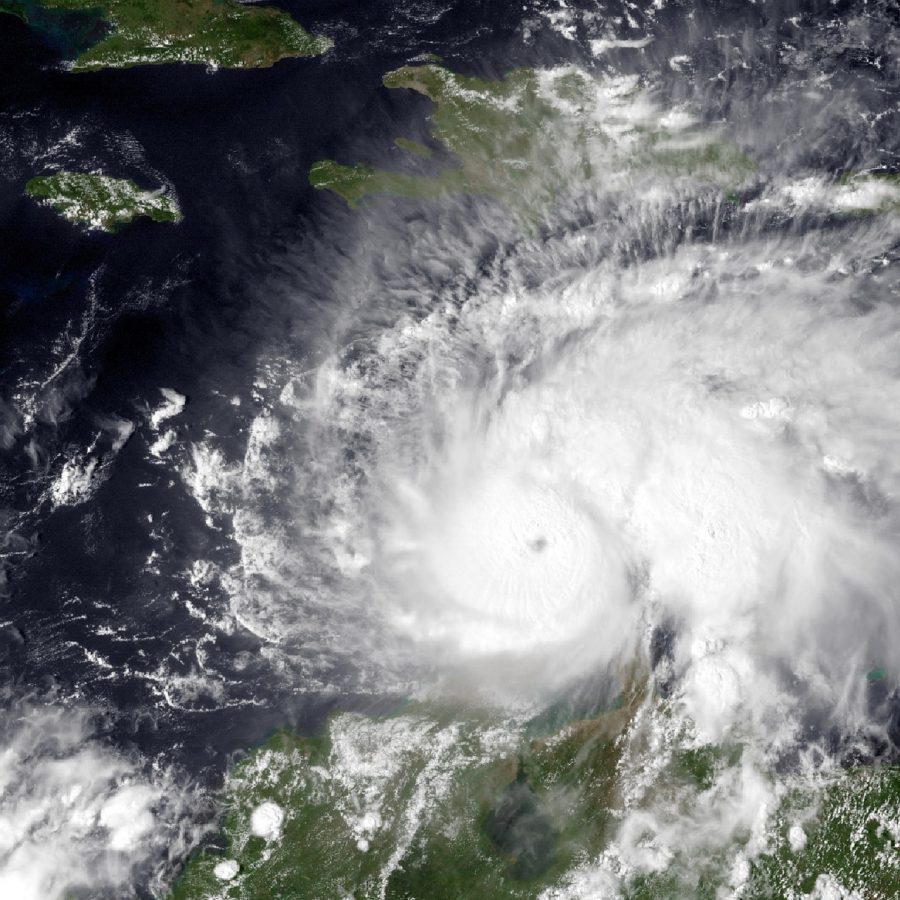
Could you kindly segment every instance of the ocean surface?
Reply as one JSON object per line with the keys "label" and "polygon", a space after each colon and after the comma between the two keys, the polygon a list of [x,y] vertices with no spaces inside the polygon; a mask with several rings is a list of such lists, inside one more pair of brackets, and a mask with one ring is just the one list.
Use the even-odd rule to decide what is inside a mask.
{"label": "ocean surface", "polygon": [[[652,77],[660,107],[690,102],[702,123],[724,130],[739,147],[751,147],[763,179],[897,166],[900,156],[897,51],[900,9],[884,3],[871,30],[851,40],[840,31],[866,4],[842,3],[546,4],[491,2],[317,2],[279,3],[307,28],[334,38],[336,48],[322,59],[286,60],[266,70],[209,72],[193,66],[164,66],[86,74],[69,74],[59,64],[82,32],[41,30],[0,15],[0,694],[10,715],[29,704],[94,710],[93,733],[117,751],[176,772],[182,784],[217,786],[231,761],[281,726],[310,734],[336,709],[390,712],[417,687],[423,665],[382,659],[394,645],[365,642],[340,619],[368,606],[328,607],[342,582],[312,547],[333,519],[340,494],[315,487],[341,473],[374,484],[365,428],[346,427],[338,450],[308,431],[302,410],[291,423],[271,411],[342,347],[341,366],[361,365],[404,316],[421,323],[443,299],[461,304],[507,268],[529,290],[579,266],[578,234],[606,235],[583,256],[599,267],[614,259],[635,267],[689,244],[706,248],[744,242],[849,245],[847,221],[814,212],[753,220],[724,216],[715,202],[687,197],[663,225],[602,218],[603,208],[574,205],[535,234],[517,235],[493,202],[476,198],[433,203],[388,198],[357,210],[308,184],[309,167],[322,158],[431,172],[447,158],[398,160],[391,141],[400,134],[427,143],[425,98],[381,87],[383,73],[431,53],[452,70],[494,78],[514,68],[577,65],[601,73]],[[85,232],[23,195],[28,178],[56,168],[93,170],[173,190],[185,217],[175,228],[141,219],[113,235]],[[853,239],[876,246],[892,272],[898,245],[872,232]],[[618,41],[653,41],[591,50],[591,40],[610,39],[609,21]],[[277,419],[280,436],[257,439]],[[279,536],[279,550],[260,543],[268,533]],[[527,352],[510,344],[510,366]],[[472,350],[472,370],[487,364]]]}

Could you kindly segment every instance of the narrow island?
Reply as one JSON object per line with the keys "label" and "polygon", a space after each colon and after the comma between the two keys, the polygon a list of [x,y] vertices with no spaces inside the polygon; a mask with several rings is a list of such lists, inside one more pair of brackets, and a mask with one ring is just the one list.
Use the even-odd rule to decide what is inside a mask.
{"label": "narrow island", "polygon": [[62,171],[49,175],[32,178],[25,186],[26,195],[51,207],[70,222],[86,225],[90,229],[101,230],[112,233],[139,217],[147,217],[158,222],[179,222],[182,217],[177,201],[162,190],[144,190],[131,180],[114,178],[100,174],[88,174]]}
{"label": "narrow island", "polygon": [[284,58],[322,55],[333,45],[329,38],[310,34],[286,13],[275,8],[245,5],[233,0],[0,0],[0,10],[37,25],[35,11],[84,12],[98,15],[109,27],[109,33],[77,56],[69,65],[71,71],[79,72],[154,64],[186,63],[229,68],[251,68],[268,67]]}

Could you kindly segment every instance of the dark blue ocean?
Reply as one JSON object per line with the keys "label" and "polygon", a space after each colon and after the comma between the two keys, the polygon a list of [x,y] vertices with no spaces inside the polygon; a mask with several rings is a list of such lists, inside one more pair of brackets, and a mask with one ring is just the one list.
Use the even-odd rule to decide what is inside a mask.
{"label": "dark blue ocean", "polygon": [[[330,157],[377,161],[397,133],[420,139],[428,103],[418,96],[391,94],[381,86],[382,74],[425,52],[438,53],[450,67],[493,75],[515,65],[567,59],[574,47],[547,28],[526,45],[521,44],[521,8],[491,2],[450,4],[283,3],[304,26],[333,37],[337,48],[323,59],[286,60],[267,70],[208,72],[197,66],[164,66],[74,75],[60,68],[61,54],[74,49],[63,28],[48,34],[9,16],[0,16],[0,230],[0,424],[3,428],[0,524],[5,534],[1,666],[13,695],[48,693],[110,708],[113,735],[152,754],[169,753],[199,777],[217,777],[231,753],[256,742],[280,723],[309,729],[333,706],[370,705],[381,701],[286,688],[269,678],[263,662],[242,671],[235,705],[209,703],[201,713],[162,708],[141,674],[164,666],[191,670],[191,647],[203,628],[173,597],[172,574],[201,556],[226,562],[235,549],[204,525],[203,513],[179,482],[148,462],[148,440],[139,428],[118,453],[100,489],[85,503],[51,509],[46,487],[72,453],[89,445],[106,421],[135,419],[135,409],[159,404],[159,386],[176,386],[189,400],[177,423],[180,440],[213,432],[240,449],[254,409],[246,388],[258,354],[290,334],[293,352],[315,354],[317,340],[342,302],[332,282],[350,243],[354,215],[339,199],[310,189],[307,176],[312,161]],[[155,188],[163,177],[176,190],[185,220],[173,228],[141,219],[113,235],[84,231],[23,196],[27,179],[59,166],[42,155],[75,127],[81,130],[79,146],[69,154],[67,168],[93,168]],[[147,517],[166,522],[165,556],[148,576]],[[255,636],[236,632],[213,650],[224,656],[260,650]],[[91,662],[94,652],[116,667],[115,675]],[[237,395],[246,401],[238,413],[228,400]],[[22,407],[33,408],[31,421],[23,421]],[[422,213],[410,206],[410,222]]]}
{"label": "dark blue ocean", "polygon": [[[450,69],[494,77],[517,65],[594,64],[581,34],[568,41],[531,7],[509,2],[286,2],[277,4],[310,30],[333,37],[336,47],[322,59],[285,60],[266,70],[208,72],[197,66],[156,66],[74,75],[59,65],[94,25],[39,29],[0,14],[0,612],[0,676],[7,699],[50,698],[107,710],[110,740],[180,766],[192,778],[216,785],[233,755],[257,743],[279,725],[311,732],[333,708],[390,709],[401,697],[323,690],[273,677],[260,637],[239,628],[203,644],[203,653],[219,659],[228,684],[222,697],[199,697],[182,708],[161,701],[157,673],[190,675],[209,628],[178,599],[181,573],[200,557],[228,566],[239,551],[170,471],[154,462],[145,420],[167,386],[188,397],[184,411],[171,423],[182,443],[214,435],[239,458],[258,405],[250,387],[257,362],[274,347],[313,364],[348,300],[336,276],[360,239],[360,213],[307,183],[310,164],[325,157],[390,166],[390,143],[398,134],[426,141],[427,100],[381,87],[382,74],[425,53],[437,54]],[[777,51],[788,12],[837,15],[860,4],[797,3],[770,4],[722,3],[672,4],[653,21],[657,39],[641,57],[610,55],[617,66],[665,72],[663,88],[675,101],[695,92],[666,63],[670,47],[696,37],[696,67],[710,66],[705,108],[711,120],[734,116],[734,108],[769,90],[783,75]],[[177,227],[139,220],[113,235],[84,231],[23,196],[24,184],[36,174],[80,166],[154,187],[164,182],[175,190],[185,218]],[[54,506],[48,491],[69,458],[93,446],[110,464],[96,492],[84,503]],[[701,37],[723,19],[753,37],[744,50],[754,63],[745,76],[735,69],[719,99],[713,78],[720,59]],[[838,77],[870,83],[872,109],[881,103],[875,59],[837,56],[831,63]],[[428,211],[413,201],[393,203],[395,225],[372,240],[402,243],[404,230],[427,227]],[[822,169],[865,151],[854,134],[804,151]],[[898,147],[897,112],[876,121],[866,146]],[[115,422],[138,422],[123,448],[111,451]],[[645,24],[621,25],[620,37],[644,33]],[[441,154],[431,161],[406,160],[407,168],[441,165]],[[607,3],[602,12],[613,19],[625,10]],[[486,240],[485,259],[503,251]]]}

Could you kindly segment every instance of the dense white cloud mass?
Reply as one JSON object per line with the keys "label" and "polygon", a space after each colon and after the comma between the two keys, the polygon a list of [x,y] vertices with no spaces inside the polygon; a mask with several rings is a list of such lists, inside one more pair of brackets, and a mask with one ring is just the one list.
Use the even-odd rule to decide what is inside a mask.
{"label": "dense white cloud mass", "polygon": [[[402,823],[389,866],[402,868],[415,836],[452,791],[452,771],[526,758],[536,726],[555,731],[566,714],[592,716],[615,698],[618,735],[601,845],[543,894],[546,900],[618,897],[634,876],[663,872],[694,888],[704,863],[717,867],[718,896],[742,897],[753,863],[781,838],[798,855],[815,841],[816,806],[851,761],[900,758],[900,513],[900,255],[900,186],[894,125],[900,105],[896,2],[753,4],[630,3],[581,9],[566,0],[524,5],[516,39],[463,17],[445,59],[490,79],[521,60],[554,60],[516,93],[449,76],[436,108],[400,89],[377,95],[384,68],[443,47],[418,7],[415,48],[391,31],[360,52],[349,19],[327,64],[340,79],[333,126],[309,129],[310,147],[277,138],[276,152],[233,174],[242,197],[257,197],[258,242],[238,247],[225,208],[196,233],[228,238],[207,257],[223,269],[175,300],[171,323],[138,339],[147,354],[171,338],[180,353],[205,343],[187,396],[165,386],[129,418],[99,414],[76,444],[53,443],[94,389],[92,353],[108,354],[100,396],[114,396],[116,346],[99,268],[90,279],[89,305],[0,410],[0,450],[22,444],[46,510],[90,532],[84,545],[111,585],[131,583],[101,538],[122,519],[147,520],[153,547],[137,566],[156,581],[138,596],[148,612],[96,629],[153,663],[119,672],[115,655],[69,639],[66,574],[77,559],[62,557],[53,636],[35,639],[34,660],[75,650],[100,674],[74,697],[14,702],[0,694],[0,900],[163,896],[201,830],[191,790],[160,761],[240,744],[243,724],[218,714],[242,704],[258,725],[289,695],[406,697],[421,705],[414,716],[344,714],[330,721],[327,776],[354,847],[375,860],[392,814]],[[451,161],[441,142],[477,186],[498,175],[489,196],[378,196],[349,208],[308,184],[313,151],[424,179]],[[194,734],[182,745],[142,759],[106,740],[94,711],[73,703],[139,681]],[[251,803],[245,831],[272,854],[297,832],[289,796]],[[249,870],[236,844],[211,869],[219,892],[239,889]],[[120,459],[125,485],[144,445],[153,469],[91,509]],[[887,802],[857,819],[891,836],[896,867],[900,813]],[[415,753],[428,762],[394,809],[385,788]],[[477,751],[464,753],[457,711],[474,706],[485,724]],[[829,873],[789,898],[858,896]],[[675,770],[684,752],[709,752],[717,763],[694,781]],[[307,188],[313,196],[301,238],[281,229]],[[402,133],[426,139],[425,156],[401,158]],[[490,135],[490,106],[510,112],[510,133]],[[100,588],[104,621],[117,619],[115,588]],[[288,63],[260,82],[289,90]],[[182,515],[178,477],[200,507]],[[206,317],[220,274],[229,296]],[[581,789],[559,780],[559,808]],[[541,20],[556,34],[553,43],[536,42]]]}
{"label": "dense white cloud mass", "polygon": [[184,846],[174,812],[184,795],[159,771],[151,777],[134,761],[103,744],[96,736],[90,711],[78,708],[18,703],[0,713],[0,896],[17,900],[54,900],[88,891],[91,896],[132,896],[137,871],[159,869],[170,852],[177,854]]}
{"label": "dense white cloud mass", "polygon": [[[865,674],[878,667],[892,685],[900,625],[896,443],[900,428],[900,313],[894,261],[900,230],[894,181],[826,176],[797,161],[827,141],[842,102],[852,117],[858,99],[836,93],[828,112],[802,112],[809,83],[783,85],[765,112],[768,126],[743,141],[757,168],[722,150],[725,132],[703,126],[700,106],[663,104],[641,78],[598,78],[595,103],[581,104],[598,183],[573,182],[542,228],[519,228],[489,203],[444,200],[440,219],[398,234],[388,214],[369,210],[356,259],[341,262],[335,279],[348,297],[324,362],[311,366],[267,359],[259,368],[268,399],[249,431],[245,459],[229,463],[212,441],[195,444],[181,471],[213,523],[231,521],[242,559],[224,575],[235,620],[265,638],[273,659],[300,661],[304,685],[337,684],[357,690],[469,691],[513,709],[539,706],[570,685],[652,662],[654,636],[665,635],[654,694],[632,724],[633,749],[621,766],[622,809],[615,841],[551,896],[611,897],[632,874],[662,870],[682,855],[724,851],[732,890],[739,895],[754,855],[765,851],[773,812],[798,779],[814,785],[856,740],[897,738],[871,710]],[[738,747],[740,751],[691,808],[657,781],[677,747]],[[640,143],[650,131],[663,147],[725,159],[724,171],[649,163]],[[785,832],[794,847],[806,840],[800,817]],[[771,149],[786,132],[797,138],[780,156]],[[566,69],[540,75],[546,88]]]}
{"label": "dense white cloud mass", "polygon": [[[316,368],[272,384],[279,392],[252,425],[244,461],[229,465],[214,447],[199,443],[182,471],[207,513],[231,517],[242,563],[227,575],[236,620],[278,645],[304,641],[307,678],[358,672],[366,688],[395,685],[407,665],[504,673],[517,691],[540,696],[572,678],[629,660],[662,622],[677,632],[671,664],[692,725],[709,741],[739,724],[761,726],[777,708],[781,730],[800,724],[782,713],[800,697],[848,724],[860,713],[859,675],[872,665],[888,665],[898,632],[894,442],[898,424],[898,317],[888,262],[898,232],[897,214],[846,200],[866,190],[882,203],[893,186],[830,186],[824,179],[732,170],[689,172],[634,161],[647,130],[701,148],[723,138],[704,131],[689,108],[666,107],[636,79],[598,79],[594,105],[581,98],[602,183],[554,212],[554,230],[525,238],[484,207],[407,236],[409,247],[381,268],[374,292],[371,247],[342,275],[353,298],[343,311],[353,337]],[[722,189],[709,180],[751,179],[757,199],[722,215]],[[489,264],[475,264],[486,234],[509,240]],[[274,514],[272,502],[294,484],[293,522]],[[283,467],[287,445],[297,460],[288,480]],[[801,204],[803,227],[788,226]],[[570,69],[542,74],[548,85]]]}
{"label": "dense white cloud mass", "polygon": [[[886,658],[896,631],[894,513],[888,500],[898,487],[893,447],[900,393],[896,376],[898,313],[888,302],[860,310],[857,296],[868,275],[838,271],[849,240],[873,256],[893,238],[893,221],[876,226],[849,227],[838,237],[759,239],[729,246],[681,249],[663,260],[624,269],[604,262],[553,290],[490,286],[460,312],[440,310],[397,328],[372,371],[345,370],[340,385],[342,414],[370,417],[372,408],[410,410],[405,420],[371,425],[379,448],[368,475],[373,565],[395,580],[399,618],[417,640],[451,642],[460,653],[531,652],[542,644],[576,642],[605,659],[633,644],[636,622],[667,612],[681,623],[679,662],[687,669],[688,699],[709,681],[718,684],[714,701],[696,696],[696,717],[716,733],[738,713],[772,656],[784,657],[811,687]],[[481,354],[484,366],[473,384],[465,362]],[[412,359],[420,366],[416,379],[396,377]],[[331,372],[325,402],[336,402]],[[513,370],[506,360],[515,353],[521,360]]]}
{"label": "dense white cloud mass", "polygon": [[[365,690],[392,687],[405,675],[421,693],[467,690],[513,709],[541,703],[568,684],[648,658],[653,633],[667,632],[669,653],[658,670],[660,688],[634,721],[621,771],[622,806],[617,834],[605,853],[569,875],[548,897],[612,897],[627,878],[720,854],[736,896],[770,837],[772,817],[789,790],[825,784],[845,747],[881,728],[868,705],[865,672],[880,666],[892,680],[900,614],[898,599],[896,434],[900,433],[900,313],[888,261],[900,224],[892,214],[821,221],[806,229],[774,227],[769,214],[753,207],[716,242],[669,242],[686,212],[656,200],[626,203],[627,222],[617,234],[602,226],[522,240],[495,264],[474,275],[464,297],[425,298],[415,313],[397,313],[389,290],[373,300],[384,319],[366,339],[290,383],[252,429],[244,462],[230,466],[201,444],[187,473],[209,511],[232,509],[244,567],[232,573],[235,612],[282,649],[303,641],[310,673],[349,672]],[[736,760],[689,800],[661,781],[676,749],[706,745],[740,747]],[[279,452],[288,434],[302,435],[290,525],[258,512],[280,489]],[[464,254],[460,247],[422,235],[430,264]],[[803,817],[789,823],[791,844],[802,843]]]}

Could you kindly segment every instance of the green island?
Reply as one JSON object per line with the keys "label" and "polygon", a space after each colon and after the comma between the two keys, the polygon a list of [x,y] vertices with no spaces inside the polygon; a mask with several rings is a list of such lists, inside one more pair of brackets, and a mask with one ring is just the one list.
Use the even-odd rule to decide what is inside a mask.
{"label": "green island", "polygon": [[28,196],[48,205],[69,221],[86,225],[92,229],[114,232],[139,217],[146,217],[159,222],[179,222],[182,216],[177,202],[160,189],[152,191],[144,190],[131,180],[114,178],[99,174],[88,174],[63,171],[33,178],[26,183],[25,192]]}
{"label": "green island", "polygon": [[[314,162],[308,176],[313,187],[333,191],[353,207],[372,195],[384,194],[428,199],[448,193],[479,194],[495,198],[526,218],[533,218],[572,181],[615,186],[616,180],[624,186],[629,172],[639,170],[670,178],[689,177],[723,185],[741,184],[755,168],[753,162],[733,146],[692,126],[672,132],[658,123],[661,116],[646,110],[638,86],[617,87],[600,111],[597,96],[604,86],[587,73],[574,69],[546,72],[523,68],[514,70],[498,81],[457,74],[435,63],[402,67],[383,76],[386,88],[412,90],[428,98],[434,105],[429,121],[430,136],[449,156],[427,173],[391,171],[362,163],[344,164],[331,159]],[[414,156],[432,156],[429,148],[405,138],[396,138],[395,144]],[[631,105],[640,111],[636,118]]]}
{"label": "green island", "polygon": [[109,33],[78,54],[69,67],[76,72],[154,64],[187,63],[230,68],[253,68],[270,66],[284,58],[321,55],[333,45],[327,37],[311,35],[286,13],[274,8],[245,5],[234,0],[0,0],[0,12],[11,13],[39,27],[47,13],[85,12],[97,15],[109,26]]}

